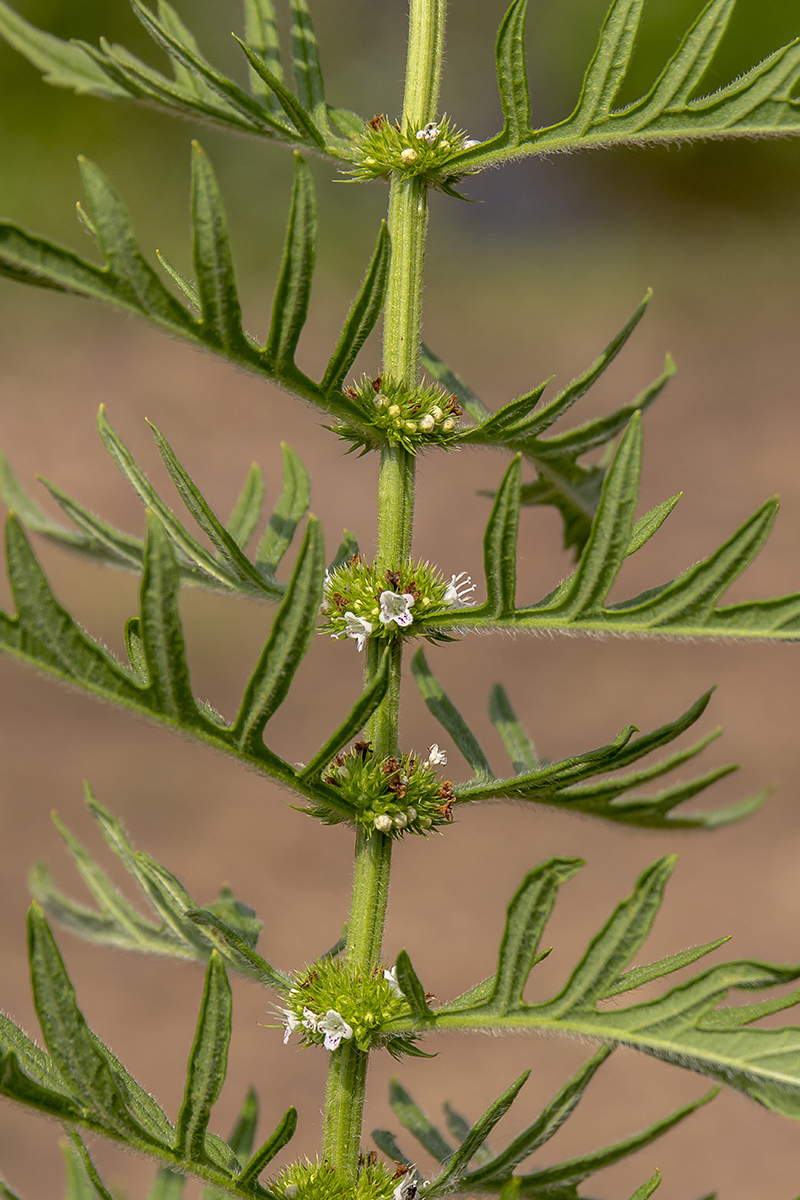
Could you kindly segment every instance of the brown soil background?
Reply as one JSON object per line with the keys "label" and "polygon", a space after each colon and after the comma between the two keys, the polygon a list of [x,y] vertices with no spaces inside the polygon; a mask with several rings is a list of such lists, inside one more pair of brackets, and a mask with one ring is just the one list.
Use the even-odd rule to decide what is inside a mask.
{"label": "brown soil background", "polygon": [[[643,962],[730,933],[730,956],[798,961],[800,907],[796,648],[550,638],[484,637],[429,653],[434,667],[499,764],[504,760],[485,713],[489,686],[501,679],[544,756],[555,758],[607,742],[629,720],[646,729],[676,716],[713,682],[720,686],[699,732],[723,724],[727,736],[705,752],[700,769],[733,760],[744,764],[705,804],[729,802],[778,782],[769,806],[747,824],[710,835],[633,832],[534,808],[488,807],[464,812],[443,837],[398,848],[386,940],[387,960],[407,946],[426,986],[445,999],[491,971],[506,903],[525,871],[553,854],[582,855],[589,865],[564,891],[548,935],[556,949],[531,982],[531,996],[553,992],[606,915],[655,856],[678,851],[681,860]],[[683,488],[684,498],[656,540],[625,567],[625,593],[634,594],[710,552],[765,498],[780,491],[784,507],[763,557],[730,592],[740,599],[798,589],[800,509],[796,246],[779,242],[769,231],[695,227],[679,260],[672,244],[642,233],[604,246],[525,250],[496,268],[481,248],[437,251],[425,335],[493,407],[555,371],[560,384],[584,368],[633,309],[646,282],[658,289],[652,314],[583,410],[586,416],[626,401],[659,372],[666,347],[677,357],[681,374],[647,419],[643,510]],[[2,1008],[34,1032],[25,961],[26,871],[43,855],[64,887],[81,894],[48,817],[52,807],[120,880],[82,806],[81,779],[122,819],[135,843],[169,867],[203,903],[226,881],[265,921],[260,951],[285,968],[313,959],[337,938],[346,909],[352,842],[346,829],[325,829],[289,808],[276,788],[210,751],[64,690],[12,661],[0,661],[1,988]],[[143,417],[155,420],[214,505],[226,512],[253,457],[264,467],[271,501],[279,486],[281,438],[305,459],[331,550],[347,524],[369,554],[374,539],[374,462],[347,458],[313,413],[264,385],[134,323],[4,285],[0,335],[1,441],[27,486],[37,470],[125,529],[140,530],[142,511],[92,433],[98,403],[155,478],[169,488]],[[586,1189],[588,1195],[623,1200],[659,1166],[665,1176],[658,1200],[694,1200],[717,1188],[721,1200],[789,1200],[800,1192],[798,1127],[728,1092],[666,1138]],[[177,1112],[202,982],[201,969],[87,946],[62,933],[59,939],[88,1021],[173,1116]],[[526,1066],[534,1074],[504,1126],[506,1138],[522,1127],[591,1050],[556,1038],[431,1040],[438,1057],[429,1062],[374,1061],[366,1127],[398,1128],[385,1099],[393,1072],[433,1116],[447,1099],[473,1119]],[[316,1152],[326,1063],[323,1054],[282,1047],[279,1031],[266,1028],[271,997],[237,980],[230,1076],[211,1126],[224,1135],[250,1082],[260,1091],[264,1133],[291,1102],[301,1110],[295,1153]],[[627,1135],[706,1089],[699,1077],[620,1051],[602,1071],[573,1120],[539,1156],[543,1165]],[[451,571],[479,576],[487,502],[474,494],[499,480],[504,458],[467,452],[421,460],[415,551]],[[272,617],[267,609],[191,591],[182,600],[196,691],[231,715]],[[357,695],[360,665],[353,647],[319,639],[268,735],[289,759],[307,759]],[[120,653],[123,621],[135,608],[136,580],[39,547],[57,594],[95,634]],[[62,1194],[57,1129],[4,1103],[0,1123],[2,1177],[27,1200]],[[566,569],[554,516],[528,511],[522,520],[520,597],[543,596]],[[303,356],[309,371],[321,367],[348,298],[323,278]],[[119,1196],[143,1197],[153,1168],[96,1142],[97,1161]],[[403,716],[403,744],[419,748],[441,738],[410,687]],[[32,324],[47,335],[32,356],[23,332]]]}

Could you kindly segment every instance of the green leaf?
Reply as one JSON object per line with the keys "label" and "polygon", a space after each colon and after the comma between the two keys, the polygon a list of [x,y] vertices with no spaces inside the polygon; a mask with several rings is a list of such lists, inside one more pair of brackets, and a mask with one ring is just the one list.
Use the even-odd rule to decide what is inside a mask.
{"label": "green leaf", "polygon": [[465,431],[458,440],[467,444],[506,444],[510,430],[514,431],[518,428],[526,429],[531,419],[531,415],[551,380],[547,379],[530,392],[508,403],[495,412],[490,414],[482,421],[472,428]]}
{"label": "green leaf", "polygon": [[580,101],[572,118],[585,128],[608,119],[612,105],[624,78],[631,58],[644,6],[644,0],[614,0],[607,14],[600,36],[600,41],[584,78]]}
{"label": "green leaf", "polygon": [[403,1152],[400,1148],[394,1136],[390,1131],[377,1129],[372,1131],[372,1136],[375,1143],[378,1147],[390,1160],[404,1166],[410,1167],[413,1165],[411,1161]]}
{"label": "green leaf", "polygon": [[80,157],[79,162],[83,182],[89,203],[91,220],[106,261],[109,280],[113,279],[118,300],[167,327],[190,328],[193,323],[192,318],[167,290],[154,270],[146,261],[140,251],[126,210],[118,195],[102,172],[87,159]]}
{"label": "green leaf", "polygon": [[[777,502],[768,501],[718,550],[668,583],[607,607],[605,600],[625,558],[655,532],[675,503],[672,499],[634,524],[633,517],[637,501],[641,459],[640,418],[634,415],[623,437],[605,480],[600,504],[577,570],[540,602],[492,617],[490,604],[443,614],[436,623],[445,632],[461,628],[538,629],[625,634],[639,633],[688,637],[705,636],[793,640],[800,638],[800,594],[727,606],[718,604],[729,587],[757,555],[768,535],[777,510]],[[486,534],[487,589],[497,592],[501,579],[510,579],[514,565],[504,565],[501,547],[505,533],[509,547],[513,541],[514,515],[510,504],[502,513],[499,492]]]}
{"label": "green leaf", "polygon": [[[133,298],[130,291],[119,285],[109,270],[95,266],[69,251],[31,235],[11,224],[0,224],[0,275],[21,282],[114,305],[142,315],[142,308]],[[185,319],[179,318],[183,333],[192,319],[185,313]],[[178,302],[171,298],[174,305],[179,309]]]}
{"label": "green leaf", "polygon": [[300,459],[288,445],[281,443],[283,463],[283,482],[280,497],[269,519],[268,525],[259,543],[256,555],[256,562],[260,570],[268,576],[274,576],[283,556],[290,545],[298,525],[308,511],[311,494],[310,479]]}
{"label": "green leaf", "polygon": [[248,1091],[231,1135],[228,1139],[228,1144],[235,1155],[242,1161],[246,1161],[252,1151],[259,1114],[259,1106],[257,1096],[252,1086]]}
{"label": "green leaf", "polygon": [[604,994],[609,998],[635,989],[692,964],[720,947],[731,939],[724,937],[702,946],[693,948],[626,972],[619,976],[615,984]]}
{"label": "green leaf", "polygon": [[345,379],[367,337],[374,327],[383,308],[388,278],[391,250],[391,244],[386,223],[382,222],[376,246],[365,278],[351,308],[336,347],[326,369],[320,387],[323,392],[340,390]]}
{"label": "green leaf", "polygon": [[[136,852],[116,818],[99,804],[87,786],[87,804],[108,844],[141,889],[160,921],[156,924],[142,917],[126,900],[60,821],[54,819],[81,876],[101,911],[91,910],[67,898],[54,886],[44,865],[35,868],[31,881],[32,894],[53,918],[75,933],[91,941],[132,950],[206,962],[214,948],[241,974],[282,991],[288,987],[287,979],[254,951],[262,925],[252,909],[235,899],[229,888],[223,888],[219,899],[202,910],[176,877],[147,855]],[[18,1053],[25,1047],[15,1042],[7,1044]],[[147,1120],[137,1111],[138,1119],[147,1126]],[[0,1049],[4,1045],[0,1030]]]}
{"label": "green leaf", "polygon": [[[319,150],[326,150],[326,142],[310,114],[270,68],[269,62],[264,60],[254,49],[236,37],[252,69],[268,87],[297,132],[293,137],[297,140],[302,140]],[[294,132],[287,127],[287,135],[291,138]]]}
{"label": "green leaf", "polygon": [[415,1020],[424,1022],[432,1014],[425,991],[415,971],[406,950],[401,950],[396,961],[397,980],[400,988],[409,1006]]}
{"label": "green leaf", "polygon": [[[221,558],[241,582],[257,592],[261,592],[273,600],[276,595],[276,589],[249,560],[240,548],[237,542],[215,515],[191,478],[177,459],[169,444],[155,425],[151,425],[160,454],[186,506],[216,548]],[[260,489],[263,495],[263,482]]]}
{"label": "green leaf", "polygon": [[[443,1108],[449,1131],[461,1145],[470,1131],[471,1126],[465,1118],[451,1107],[449,1103],[445,1101]],[[493,1156],[485,1140],[482,1145],[475,1150],[474,1160],[480,1164],[491,1160]]]}
{"label": "green leaf", "polygon": [[[168,939],[157,925],[144,919],[125,899],[63,823],[54,814],[53,819],[80,876],[99,908],[103,918],[102,925],[92,934],[92,940],[102,939],[129,949],[147,949],[155,942],[159,944]],[[43,876],[40,869],[32,882],[33,895],[50,912],[59,895],[49,886],[49,876]],[[67,924],[63,912],[58,912],[59,923]],[[82,911],[97,921],[97,915],[88,910]],[[83,932],[79,927],[75,932]]]}
{"label": "green leaf", "polygon": [[493,992],[486,1005],[500,1015],[518,1008],[522,1003],[522,995],[529,975],[536,961],[541,936],[554,905],[559,886],[574,875],[584,865],[582,860],[556,858],[529,873],[513,897],[508,910],[506,924],[500,948]]}
{"label": "green leaf", "polygon": [[[563,989],[552,999],[529,1005],[521,1000],[524,972],[552,901],[552,888],[539,903],[530,904],[529,931],[521,921],[519,897],[527,898],[526,883],[510,905],[503,947],[522,937],[524,955],[502,950],[500,984],[489,1000],[482,999],[469,1007],[444,1005],[425,1025],[425,1031],[457,1029],[478,1031],[484,1029],[554,1033],[599,1040],[609,1046],[622,1045],[728,1084],[772,1110],[800,1120],[800,1032],[795,1028],[747,1028],[766,1013],[758,1004],[717,1010],[732,989],[763,991],[800,979],[800,968],[746,960],[720,964],[653,999],[609,1007],[604,1004],[650,932],[674,859],[661,859],[644,873],[631,896],[620,905],[592,941]],[[585,1165],[597,1170],[655,1137],[690,1110],[685,1109],[627,1143],[523,1179],[524,1194],[535,1196],[537,1188],[586,1179]],[[393,1021],[387,1033],[417,1033],[420,1024],[409,1018]],[[536,873],[544,880],[553,867],[548,863]],[[674,968],[673,960],[664,960],[664,975]],[[718,1010],[722,1015],[721,1028],[713,1025]],[[505,962],[520,964],[513,972]],[[800,1001],[799,990],[788,1003]]]}
{"label": "green leaf", "polygon": [[347,109],[327,105],[328,118],[346,138],[353,139],[358,138],[363,132],[366,122],[359,114]]}
{"label": "green leaf", "polygon": [[11,515],[6,526],[7,569],[17,610],[16,619],[0,613],[0,648],[55,675],[63,681],[78,686],[83,690],[135,707],[144,707],[142,691],[133,678],[110,654],[91,640],[56,601],[36,560],[19,522]]}
{"label": "green leaf", "polygon": [[193,76],[197,77],[206,84],[243,118],[250,128],[272,137],[277,132],[283,133],[283,129],[279,129],[260,104],[229,79],[220,73],[191,47],[186,45],[173,35],[140,0],[130,0],[134,11],[154,41],[166,51],[170,57],[183,65]]}
{"label": "green leaf", "polygon": [[325,568],[320,527],[315,518],[310,518],[295,568],[256,669],[247,685],[239,713],[232,730],[237,746],[252,753],[263,745],[263,733],[267,722],[285,698],[294,675],[307,650],[315,629],[321,596]]}
{"label": "green leaf", "polygon": [[632,1195],[631,1200],[647,1200],[659,1186],[661,1181],[661,1177],[660,1172],[656,1171],[656,1173]]}
{"label": "green leaf", "polygon": [[316,205],[313,181],[310,171],[303,159],[296,153],[292,201],[286,235],[282,265],[275,293],[269,337],[264,350],[264,358],[272,369],[284,370],[292,366],[300,335],[306,320],[315,256],[316,232]]}
{"label": "green leaf", "polygon": [[290,1107],[271,1136],[253,1155],[245,1166],[238,1180],[242,1188],[246,1188],[256,1182],[259,1176],[268,1164],[293,1137],[296,1129],[297,1121],[297,1112],[295,1108]]}
{"label": "green leaf", "polygon": [[426,1189],[426,1196],[434,1196],[450,1190],[465,1174],[469,1163],[477,1151],[483,1145],[497,1123],[507,1112],[530,1075],[530,1071],[526,1071],[496,1100],[470,1130],[462,1143],[450,1159],[442,1172],[434,1178]]}
{"label": "green leaf", "polygon": [[487,597],[479,612],[493,615],[496,620],[514,611],[516,586],[516,551],[519,521],[520,495],[520,459],[517,455],[512,461],[498,490],[484,537],[484,557]]}
{"label": "green leaf", "polygon": [[141,1126],[147,1131],[153,1141],[161,1146],[171,1146],[174,1136],[174,1130],[160,1106],[138,1083],[112,1053],[96,1036],[92,1033],[96,1046],[106,1059],[111,1073],[124,1099],[128,1109]]}
{"label": "green leaf", "polygon": [[500,684],[495,684],[490,694],[489,709],[490,718],[500,734],[515,770],[519,774],[536,770],[540,765],[533,745],[519,723],[504,690]]}
{"label": "green leaf", "polygon": [[318,46],[306,0],[290,0],[292,18],[291,29],[291,40],[294,76],[298,100],[305,110],[312,115],[323,136],[327,130],[327,116],[325,103],[323,79],[320,65]]}
{"label": "green leaf", "polygon": [[222,959],[214,952],[209,962],[197,1028],[189,1061],[184,1099],[177,1123],[177,1149],[182,1156],[190,1160],[203,1160],[206,1156],[205,1137],[211,1110],[218,1096],[225,1078],[231,1027],[231,994]]}
{"label": "green leaf", "polygon": [[242,327],[242,319],[235,279],[227,228],[227,220],[217,181],[208,157],[196,141],[192,143],[192,220],[194,243],[194,261],[205,340],[218,346],[223,352],[234,355],[247,354],[249,348]]}
{"label": "green leaf", "polygon": [[126,98],[125,90],[113,84],[104,73],[80,47],[37,29],[11,9],[4,0],[0,0],[0,35],[43,74],[44,81],[54,86],[70,88],[80,94],[86,94],[110,98]]}
{"label": "green leaf", "polygon": [[390,681],[390,653],[386,649],[382,655],[375,673],[357,702],[344,721],[315,755],[311,761],[301,772],[301,779],[310,781],[314,780],[328,767],[332,760],[364,727],[385,697]]}
{"label": "green leaf", "polygon": [[31,1107],[44,1114],[62,1121],[86,1121],[86,1106],[71,1095],[66,1095],[60,1090],[55,1090],[42,1085],[21,1068],[17,1055],[12,1051],[4,1053],[0,1051],[0,1094],[18,1103]]}
{"label": "green leaf", "polygon": [[635,509],[639,491],[639,475],[641,459],[641,423],[639,417],[633,417],[615,455],[613,467],[607,477],[597,514],[569,591],[562,602],[564,607],[577,615],[595,611],[602,606],[626,555],[633,529]]}
{"label": "green leaf", "polygon": [[183,275],[166,257],[160,250],[156,250],[156,256],[161,266],[174,281],[195,309],[200,310],[201,304],[199,293],[196,284]]}
{"label": "green leaf", "polygon": [[636,1153],[664,1135],[704,1105],[714,1099],[718,1093],[718,1089],[714,1089],[698,1100],[688,1104],[634,1136],[590,1154],[521,1177],[520,1195],[534,1197],[553,1195],[552,1189],[562,1187],[575,1188],[591,1175]]}
{"label": "green leaf", "polygon": [[97,1194],[86,1171],[81,1157],[71,1139],[63,1139],[60,1144],[64,1161],[66,1183],[65,1200],[97,1200]]}
{"label": "green leaf", "polygon": [[228,885],[224,885],[220,890],[219,898],[207,906],[207,910],[223,920],[229,927],[236,931],[251,948],[255,948],[264,924],[257,918],[254,910],[235,898],[233,893]]}
{"label": "green leaf", "polygon": [[537,479],[521,487],[521,504],[549,504],[559,509],[563,518],[565,550],[575,546],[580,553],[588,538],[599,501],[607,463],[581,465],[577,459],[595,448],[608,445],[636,412],[644,410],[657,399],[676,370],[672,359],[668,355],[664,372],[632,402],[609,414],[547,438],[540,436],[584,396],[618,355],[646,311],[651,295],[649,291],[640,306],[589,369],[545,404],[537,405],[549,381],[493,413],[475,414],[476,425],[463,431],[457,439],[462,444],[502,445],[513,451],[521,451],[536,469]]}
{"label": "green leaf", "polygon": [[28,923],[28,948],[35,1005],[48,1051],[57,1067],[98,1125],[113,1136],[122,1137],[130,1133],[144,1133],[127,1110],[124,1098],[103,1054],[89,1030],[76,1002],[75,995],[60,955],[40,908],[34,903],[30,909]]}
{"label": "green leaf", "polygon": [[159,519],[148,513],[145,561],[141,585],[141,629],[142,645],[151,689],[161,712],[178,724],[191,727],[201,720],[191,688],[178,606],[179,576],[168,537]]}
{"label": "green leaf", "polygon": [[240,549],[245,550],[254,533],[261,515],[264,495],[264,483],[262,474],[257,464],[253,463],[249,471],[226,528],[229,533]]}
{"label": "green leaf", "polygon": [[42,534],[70,548],[82,548],[85,544],[85,538],[52,520],[30,497],[13,471],[6,456],[0,452],[0,495],[8,508],[12,510],[28,529]]}
{"label": "green leaf", "polygon": [[524,141],[530,128],[530,100],[527,76],[524,34],[528,0],[513,0],[501,23],[497,38],[496,53],[497,77],[504,119],[503,137],[511,144],[516,145]]}
{"label": "green leaf", "polygon": [[434,379],[455,395],[459,404],[477,424],[490,416],[489,411],[478,398],[446,365],[430,348],[423,344],[421,350],[421,363],[426,372]]}
{"label": "green leaf", "polygon": [[359,548],[357,540],[352,532],[348,530],[343,530],[343,539],[338,548],[328,569],[330,574],[331,573],[350,559],[359,554]]}
{"label": "green leaf", "polygon": [[[108,524],[75,501],[49,480],[41,479],[43,485],[83,535],[79,547],[110,564],[140,571],[143,563],[143,543]],[[62,538],[58,536],[52,539],[62,543]],[[31,528],[29,521],[24,517],[27,528]]]}
{"label": "green leaf", "polygon": [[67,1133],[71,1143],[80,1161],[86,1177],[90,1183],[94,1194],[101,1200],[113,1200],[110,1192],[102,1180],[90,1155],[80,1136],[72,1129]]}
{"label": "green leaf", "polygon": [[17,1067],[31,1081],[71,1102],[75,1100],[68,1084],[56,1067],[52,1059],[6,1016],[0,1012],[0,1052],[13,1057]]}
{"label": "green leaf", "polygon": [[419,690],[429,710],[443,726],[473,770],[476,778],[494,777],[486,757],[473,734],[430,670],[424,651],[419,649],[412,660],[412,674]]}
{"label": "green leaf", "polygon": [[[200,50],[197,41],[167,0],[158,0],[158,18],[165,30],[200,58]],[[178,59],[172,57],[172,63],[176,81],[181,85],[196,95],[198,99],[213,103],[217,100],[217,95],[202,78],[190,70]]]}
{"label": "green leaf", "polygon": [[464,1187],[470,1186],[476,1189],[489,1185],[496,1185],[510,1177],[510,1172],[550,1140],[571,1115],[596,1073],[612,1052],[611,1047],[604,1046],[597,1051],[560,1090],[535,1121],[512,1140],[503,1151],[484,1162],[477,1168],[464,1176]]}
{"label": "green leaf", "polygon": [[164,923],[186,951],[190,952],[194,958],[203,961],[208,958],[210,948],[207,939],[202,936],[187,914],[194,910],[195,903],[174,875],[146,854],[139,852],[134,855],[130,867],[153,908],[161,917]]}
{"label": "green leaf", "polygon": [[[277,79],[283,80],[277,24],[272,0],[245,0],[245,40]],[[251,89],[254,95],[267,109],[274,116],[280,116],[283,110],[273,94],[272,89],[265,85],[260,75],[251,67],[250,72]]]}
{"label": "green leaf", "polygon": [[452,1157],[455,1151],[396,1079],[392,1079],[390,1086],[390,1104],[401,1125],[409,1131],[423,1146],[428,1153],[442,1165],[446,1164]]}
{"label": "green leaf", "polygon": [[[471,172],[506,159],[578,149],[679,141],[708,137],[750,137],[792,133],[800,130],[800,103],[794,94],[800,75],[800,38],[786,44],[726,85],[706,94],[697,94],[715,62],[716,52],[733,10],[733,0],[709,0],[648,93],[619,110],[613,106],[629,70],[645,0],[613,0],[602,28],[598,45],[584,78],[580,98],[570,117],[552,126],[535,129],[522,126],[524,106],[521,35],[497,62],[506,125],[497,138],[459,154],[449,165],[457,172]],[[509,108],[513,111],[515,136],[509,136]],[[500,32],[507,37],[508,13]]]}
{"label": "green leaf", "polygon": [[110,425],[101,406],[97,421],[98,431],[105,447],[115,464],[134,489],[147,508],[157,517],[159,522],[183,557],[197,570],[223,584],[231,582],[229,572],[191,536],[160,497],[134,459],[130,452]]}
{"label": "green leaf", "polygon": [[291,985],[290,979],[277,971],[265,960],[235,931],[209,909],[187,909],[186,916],[197,925],[209,931],[209,937],[215,941],[220,952],[225,954],[226,961],[240,972],[281,993],[287,992]]}

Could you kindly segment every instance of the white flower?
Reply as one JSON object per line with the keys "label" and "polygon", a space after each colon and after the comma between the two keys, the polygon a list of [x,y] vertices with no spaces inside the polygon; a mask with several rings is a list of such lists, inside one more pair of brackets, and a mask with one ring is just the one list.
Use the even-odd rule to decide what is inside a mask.
{"label": "white flower", "polygon": [[292,1010],[284,1009],[279,1010],[285,1015],[285,1031],[283,1041],[283,1045],[287,1044],[292,1033],[301,1027],[301,1022]]}
{"label": "white flower", "polygon": [[471,578],[466,572],[462,572],[457,575],[452,575],[450,584],[446,588],[443,600],[444,604],[455,607],[464,607],[473,602],[467,598],[475,589],[475,585],[471,583]]}
{"label": "white flower", "polygon": [[329,1009],[323,1019],[318,1020],[316,1028],[318,1032],[324,1033],[324,1045],[326,1049],[332,1052],[338,1048],[342,1040],[348,1040],[353,1036],[353,1030],[336,1010]]}
{"label": "white flower", "polygon": [[383,976],[393,994],[399,998],[403,998],[404,995],[399,985],[397,977],[397,968],[396,965],[390,969],[384,969]]}
{"label": "white flower", "polygon": [[429,768],[440,765],[446,765],[448,760],[446,752],[440,750],[437,743],[435,743],[428,747],[428,758],[423,762],[423,766]]}
{"label": "white flower", "polygon": [[391,830],[393,826],[392,818],[387,814],[379,814],[374,819],[374,824],[377,831],[385,833]]}
{"label": "white flower", "polygon": [[400,594],[387,590],[381,593],[379,598],[380,608],[379,621],[386,626],[394,620],[398,626],[405,628],[410,625],[414,619],[409,609],[415,604],[415,598],[412,594],[406,593]]}
{"label": "white flower", "polygon": [[419,428],[424,432],[428,433],[434,430],[436,422],[434,416],[431,414],[426,414],[419,420]]}
{"label": "white flower", "polygon": [[440,127],[434,122],[429,122],[421,129],[416,132],[416,138],[421,141],[425,141],[429,146],[433,146],[438,139],[441,133]]}
{"label": "white flower", "polygon": [[[346,623],[345,636],[356,641],[358,651],[362,652],[367,637],[372,633],[373,627],[372,623],[360,617],[349,611],[345,611],[344,616]],[[338,633],[331,636],[338,637],[342,635]]]}
{"label": "white flower", "polygon": [[393,1192],[393,1200],[413,1200],[417,1193],[419,1186],[419,1179],[413,1167],[410,1167],[407,1172],[403,1175]]}
{"label": "white flower", "polygon": [[316,1031],[320,1018],[309,1009],[306,1006],[303,1010],[303,1018],[301,1024],[310,1031]]}

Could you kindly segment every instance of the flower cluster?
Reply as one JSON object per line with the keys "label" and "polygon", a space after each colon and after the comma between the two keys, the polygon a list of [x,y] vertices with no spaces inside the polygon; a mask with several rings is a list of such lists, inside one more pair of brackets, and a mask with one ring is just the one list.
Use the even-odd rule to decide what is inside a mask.
{"label": "flower cluster", "polygon": [[350,968],[339,958],[324,958],[295,977],[294,984],[286,998],[288,1007],[280,1009],[285,1031],[284,1044],[296,1033],[305,1045],[321,1045],[332,1054],[344,1042],[352,1040],[363,1053],[383,1045],[397,1057],[409,1046],[409,1036],[387,1035],[382,1032],[388,1023],[408,1015],[409,1009],[397,982],[395,971],[376,967],[366,976]]}
{"label": "flower cluster", "polygon": [[456,155],[479,143],[470,139],[445,116],[437,122],[430,122],[420,129],[407,122],[403,126],[392,122],[384,115],[377,115],[366,126],[355,147],[359,156],[356,166],[347,173],[355,180],[364,181],[387,176],[393,171],[413,176],[424,175],[435,185],[448,181],[447,163]]}
{"label": "flower cluster", "polygon": [[413,752],[381,759],[376,757],[369,742],[358,742],[349,753],[342,753],[333,760],[323,780],[337,789],[354,810],[353,820],[369,832],[377,831],[398,838],[407,833],[426,835],[433,829],[452,821],[453,790],[451,782],[440,780],[433,768],[447,763],[446,754],[435,744],[429,747],[427,757],[423,759]]}
{"label": "flower cluster", "polygon": [[447,581],[438,569],[425,561],[407,562],[400,570],[381,573],[374,566],[355,556],[334,570],[326,574],[322,607],[323,629],[335,638],[347,637],[355,641],[360,652],[368,637],[387,638],[405,632],[436,638],[435,618],[452,608],[466,606],[474,589],[469,576],[462,572]]}
{"label": "flower cluster", "polygon": [[342,421],[334,427],[337,435],[363,450],[376,449],[386,442],[404,447],[410,454],[429,446],[447,447],[458,434],[458,418],[462,412],[456,398],[436,384],[422,384],[412,387],[396,382],[388,375],[372,379],[365,375],[358,383],[346,387],[343,392],[358,408],[361,417],[352,422]]}
{"label": "flower cluster", "polygon": [[413,1167],[398,1166],[393,1170],[378,1161],[376,1154],[372,1152],[360,1157],[355,1181],[326,1161],[317,1160],[294,1163],[285,1168],[271,1186],[271,1195],[284,1196],[286,1200],[414,1200],[421,1182]]}

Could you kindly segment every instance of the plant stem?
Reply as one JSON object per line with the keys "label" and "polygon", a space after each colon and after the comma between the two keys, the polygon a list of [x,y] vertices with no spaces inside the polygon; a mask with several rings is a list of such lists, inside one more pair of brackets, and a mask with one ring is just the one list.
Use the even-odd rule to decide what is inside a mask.
{"label": "plant stem", "polygon": [[[391,189],[389,215],[392,254],[385,310],[383,373],[411,388],[417,383],[419,367],[423,276],[427,218],[427,184],[424,178],[394,177]],[[354,973],[365,975],[380,963],[393,840],[381,833],[359,830],[356,841],[355,872],[345,962]],[[354,1179],[357,1174],[368,1057],[348,1039],[332,1054],[327,1088],[323,1150],[326,1160]],[[417,129],[436,117],[443,52],[446,0],[411,0],[403,122]],[[382,450],[378,494],[378,540],[376,562],[380,571],[397,570],[411,553],[415,480],[414,457],[401,448],[388,446]],[[395,638],[390,645],[390,682],[387,694],[367,730],[376,756],[386,757],[396,752],[398,743],[399,699],[403,640]],[[381,658],[378,641],[368,642],[366,680],[373,678]]]}

